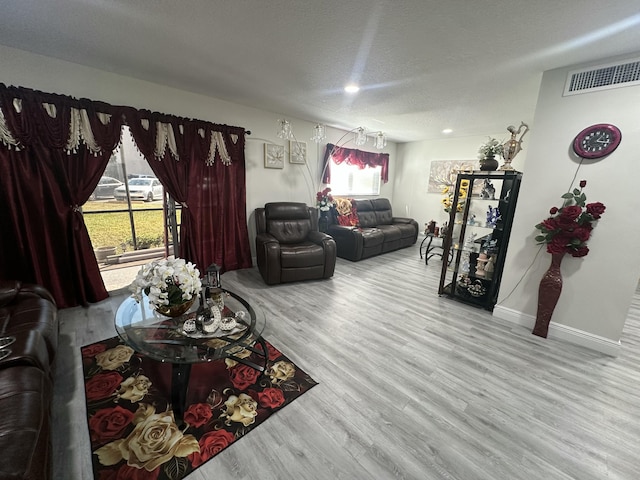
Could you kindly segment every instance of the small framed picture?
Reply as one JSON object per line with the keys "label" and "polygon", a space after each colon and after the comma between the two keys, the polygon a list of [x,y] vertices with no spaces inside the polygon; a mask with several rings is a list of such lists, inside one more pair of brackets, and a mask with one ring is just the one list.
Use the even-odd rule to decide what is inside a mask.
{"label": "small framed picture", "polygon": [[280,169],[284,168],[284,156],[285,154],[283,145],[270,144],[268,142],[265,146],[265,153],[264,168],[273,168]]}
{"label": "small framed picture", "polygon": [[289,162],[292,164],[305,164],[307,157],[307,146],[306,142],[302,142],[290,140],[290,155]]}

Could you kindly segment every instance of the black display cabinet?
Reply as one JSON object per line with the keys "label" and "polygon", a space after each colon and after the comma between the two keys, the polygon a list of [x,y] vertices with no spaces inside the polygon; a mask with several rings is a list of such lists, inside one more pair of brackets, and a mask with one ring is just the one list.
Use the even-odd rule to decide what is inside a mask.
{"label": "black display cabinet", "polygon": [[467,173],[458,173],[456,182],[447,233],[444,243],[444,257],[451,260],[443,263],[438,294],[492,311],[497,300],[517,200],[522,177],[522,173],[514,171],[474,171]]}

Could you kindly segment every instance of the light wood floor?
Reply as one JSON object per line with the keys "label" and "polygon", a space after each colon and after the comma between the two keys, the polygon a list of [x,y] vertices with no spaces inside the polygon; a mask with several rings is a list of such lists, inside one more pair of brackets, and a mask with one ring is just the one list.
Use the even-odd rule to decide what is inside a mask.
{"label": "light wood floor", "polygon": [[[441,262],[435,258],[425,267],[416,246],[355,263],[339,259],[333,279],[266,287],[255,268],[225,273],[222,278],[224,286],[261,302],[269,322],[264,335],[320,384],[193,473],[188,480],[390,479],[495,480],[635,480],[640,479],[640,296],[635,299],[623,336],[620,357],[613,358],[579,347],[533,336],[524,328],[498,323],[488,312],[439,297],[436,292]],[[60,311],[61,327],[54,410],[54,479],[92,479],[79,347],[114,335],[113,315],[125,292],[86,309],[81,307]]]}

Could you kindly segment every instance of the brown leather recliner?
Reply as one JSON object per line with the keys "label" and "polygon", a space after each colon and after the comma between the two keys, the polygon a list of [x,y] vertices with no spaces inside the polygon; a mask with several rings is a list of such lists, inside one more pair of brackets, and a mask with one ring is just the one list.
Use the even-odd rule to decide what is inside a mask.
{"label": "brown leather recliner", "polygon": [[318,215],[316,207],[308,207],[305,203],[287,202],[273,202],[255,210],[255,218],[257,230],[256,243],[257,264],[264,281],[269,285],[281,283],[315,279],[330,278],[334,272],[336,260],[336,245],[332,237],[318,230]]}

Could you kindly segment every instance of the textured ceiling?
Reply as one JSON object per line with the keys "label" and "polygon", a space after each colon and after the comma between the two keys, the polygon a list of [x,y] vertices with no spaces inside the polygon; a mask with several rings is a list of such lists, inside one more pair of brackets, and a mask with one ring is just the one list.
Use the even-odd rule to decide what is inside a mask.
{"label": "textured ceiling", "polygon": [[[453,128],[453,136],[480,135],[502,131],[510,124],[532,121],[542,71],[640,51],[640,18],[637,2],[613,0],[486,0],[399,0],[391,1],[343,0],[181,0],[3,0],[0,18],[0,44],[186,90],[298,118],[344,128],[364,127],[369,131],[383,130],[395,141],[412,141],[440,137],[442,128]],[[343,86],[352,80],[363,87],[357,95],[344,94]]]}

